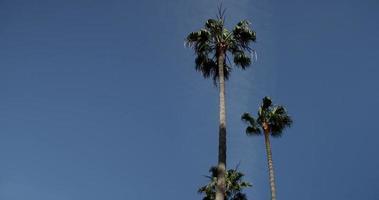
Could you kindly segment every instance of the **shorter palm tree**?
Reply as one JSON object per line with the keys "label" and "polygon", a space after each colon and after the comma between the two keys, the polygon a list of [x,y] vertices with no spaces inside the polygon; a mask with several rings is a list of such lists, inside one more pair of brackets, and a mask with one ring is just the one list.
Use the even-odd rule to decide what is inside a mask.
{"label": "shorter palm tree", "polygon": [[273,105],[271,99],[267,96],[263,98],[263,101],[258,111],[258,115],[257,120],[248,113],[244,113],[241,118],[249,125],[246,129],[246,134],[250,136],[253,135],[259,135],[263,132],[265,137],[265,141],[267,156],[268,165],[269,171],[269,178],[271,193],[271,199],[276,200],[276,190],[274,173],[270,141],[269,136],[278,137],[282,136],[284,128],[291,126],[292,122],[291,118],[284,107],[280,105]]}
{"label": "shorter palm tree", "polygon": [[[225,196],[225,200],[247,200],[247,199],[246,195],[241,191],[244,189],[252,186],[250,183],[242,180],[244,174],[240,172],[236,169],[229,169],[225,174],[226,192]],[[206,185],[199,188],[198,192],[200,193],[204,193],[206,197],[203,197],[203,200],[214,200],[216,199],[217,177],[217,171],[218,173],[217,167],[211,167],[209,171],[211,174],[211,176],[205,176],[210,179],[210,182]]]}

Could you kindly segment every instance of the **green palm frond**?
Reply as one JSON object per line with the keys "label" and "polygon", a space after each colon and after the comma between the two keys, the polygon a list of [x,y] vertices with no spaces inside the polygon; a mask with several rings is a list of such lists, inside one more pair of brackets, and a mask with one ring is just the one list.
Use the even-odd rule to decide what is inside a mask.
{"label": "green palm frond", "polygon": [[[219,76],[219,70],[216,61],[213,59],[211,59],[205,55],[199,53],[195,59],[195,69],[200,72],[201,72],[204,78],[209,78],[210,76],[213,80],[215,85],[217,85],[217,81]],[[226,63],[226,61],[225,60],[223,67],[224,65],[223,73],[224,71],[224,77],[226,81],[227,79],[228,81],[231,70],[231,69]]]}
{"label": "green palm frond", "polygon": [[222,40],[222,35],[224,28],[224,24],[222,19],[208,19],[206,23],[205,22],[205,27],[209,30],[212,35],[213,35],[216,42],[221,42]]}
{"label": "green palm frond", "polygon": [[256,41],[255,32],[249,28],[250,23],[246,20],[243,20],[237,24],[231,33],[232,38],[231,36],[229,40],[228,39],[229,52],[233,55],[234,59],[234,63],[235,65],[244,69],[251,65],[251,59],[250,54],[253,50],[249,47],[251,43],[255,42]]}
{"label": "green palm frond", "polygon": [[272,107],[272,101],[270,97],[266,96],[262,99],[262,104],[261,105],[262,109],[268,109],[271,105]]}
{"label": "green palm frond", "polygon": [[233,30],[233,34],[234,38],[236,41],[243,49],[248,50],[249,50],[249,46],[250,42],[255,42],[256,40],[256,35],[255,31],[251,30],[250,27],[250,22],[246,20],[244,20],[237,23],[237,24]]}
{"label": "green palm frond", "polygon": [[274,106],[271,112],[270,122],[271,135],[275,137],[280,137],[284,129],[291,126],[293,121],[292,120],[292,119],[287,113],[286,109],[282,106],[278,105],[280,106]]}
{"label": "green palm frond", "polygon": [[261,130],[257,127],[252,126],[248,126],[246,129],[246,134],[249,135],[259,135],[261,134]]}
{"label": "green palm frond", "polygon": [[241,120],[247,123],[248,125],[248,127],[246,129],[246,134],[249,135],[260,135],[261,133],[260,125],[254,117],[252,117],[249,113],[245,113],[241,116]]}
{"label": "green palm frond", "polygon": [[[230,169],[226,172],[225,176],[226,192],[226,200],[247,200],[246,196],[242,191],[242,190],[252,186],[249,182],[243,181],[243,178],[244,174],[240,172],[235,169]],[[217,180],[217,167],[213,167],[209,170],[211,174],[210,180],[208,184],[199,188],[198,192],[205,195],[202,200],[213,200],[215,199],[215,195]]]}
{"label": "green palm frond", "polygon": [[197,43],[209,41],[211,38],[211,33],[206,29],[200,29],[200,30],[196,32],[192,32],[188,35],[186,40],[188,45],[192,45]]}
{"label": "green palm frond", "polygon": [[245,121],[246,122],[250,122],[251,124],[251,120],[254,118],[248,113],[247,112],[243,113],[243,115],[241,116],[241,120]]}
{"label": "green palm frond", "polygon": [[272,101],[270,97],[265,96],[262,100],[261,106],[259,107],[258,111],[258,115],[257,122],[261,125],[263,125],[264,122],[268,120],[270,116],[269,117],[270,111],[269,113],[270,108],[272,105]]}
{"label": "green palm frond", "polygon": [[195,65],[196,63],[195,69],[198,71],[202,72],[203,77],[205,78],[214,77],[217,72],[218,68],[216,62],[212,59],[211,59],[206,55],[200,54],[199,53],[195,59]]}
{"label": "green palm frond", "polygon": [[[223,67],[224,67],[223,71],[225,80],[228,80],[230,75],[231,69],[231,67],[225,63],[227,62],[225,60]],[[213,75],[213,80],[216,85],[217,83],[217,82],[219,75],[219,71],[217,67],[215,70],[214,68],[215,72]]]}
{"label": "green palm frond", "polygon": [[246,69],[251,63],[251,59],[249,55],[244,52],[241,52],[233,54],[234,56],[234,62],[236,66],[240,66],[242,69]]}

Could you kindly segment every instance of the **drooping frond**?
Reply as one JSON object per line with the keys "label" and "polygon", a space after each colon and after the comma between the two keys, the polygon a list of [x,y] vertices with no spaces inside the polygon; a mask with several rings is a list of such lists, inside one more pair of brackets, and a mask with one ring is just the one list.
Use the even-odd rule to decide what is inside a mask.
{"label": "drooping frond", "polygon": [[246,69],[249,65],[250,67],[251,61],[251,59],[249,55],[244,52],[237,52],[233,54],[234,58],[234,62],[238,67],[239,65],[242,69]]}
{"label": "drooping frond", "polygon": [[[204,78],[212,78],[216,84],[218,77],[218,68],[216,54],[217,41],[221,38],[220,34],[222,34],[223,24],[222,20],[218,19],[209,19],[205,24],[205,28],[202,29],[196,32],[192,32],[187,36],[186,41],[187,46],[193,48],[196,55],[195,64],[195,69],[200,72],[201,72]],[[228,70],[224,74],[229,75]],[[229,68],[225,67],[227,69]]]}
{"label": "drooping frond", "polygon": [[260,135],[261,133],[261,131],[258,127],[254,126],[248,126],[246,129],[246,134],[249,135]]}
{"label": "drooping frond", "polygon": [[199,53],[195,59],[195,69],[200,72],[201,72],[204,77],[205,78],[214,77],[216,72],[218,68],[216,62],[212,59],[211,59],[207,56]]}
{"label": "drooping frond", "polygon": [[201,29],[200,31],[190,33],[187,37],[186,42],[187,46],[192,47],[194,50],[196,55],[195,62],[195,69],[200,72],[201,72],[204,78],[214,77],[216,73],[217,68],[217,63],[212,53],[214,50],[215,46],[209,30],[205,29]]}
{"label": "drooping frond", "polygon": [[255,42],[256,40],[256,35],[255,31],[251,30],[250,26],[250,22],[246,20],[244,20],[237,23],[237,24],[233,30],[233,35],[235,40],[238,44],[238,46],[241,46],[244,50],[248,50],[250,49],[249,46],[250,42]]}
{"label": "drooping frond", "polygon": [[234,61],[233,59],[235,65],[244,69],[251,65],[251,59],[250,53],[254,52],[255,51],[250,48],[251,43],[255,42],[256,38],[255,37],[255,32],[249,27],[250,23],[246,20],[244,20],[237,23],[237,24],[234,28],[230,34],[227,41],[228,45],[228,51],[233,55],[234,59]]}
{"label": "drooping frond", "polygon": [[[200,72],[201,72],[204,78],[209,78],[210,76],[213,80],[215,85],[217,85],[217,81],[219,77],[219,70],[217,64],[213,59],[209,59],[207,56],[200,54],[199,53],[195,59],[195,69]],[[226,63],[226,61],[225,60],[223,67],[224,65],[223,73],[224,71],[224,76],[225,80],[228,80],[230,73],[231,69]]]}
{"label": "drooping frond", "polygon": [[[226,192],[225,197],[226,195],[226,200],[247,200],[246,195],[241,191],[244,189],[252,186],[249,182],[243,181],[243,178],[244,174],[240,172],[235,169],[230,169],[226,172],[225,176]],[[215,198],[217,179],[217,167],[213,167],[209,170],[211,174],[211,177],[209,177],[210,181],[208,184],[199,188],[198,192],[205,195],[202,200],[214,200]]]}
{"label": "drooping frond", "polygon": [[258,124],[257,120],[248,113],[244,113],[241,117],[242,121],[246,122],[248,125],[248,127],[246,129],[246,134],[249,135],[260,135],[261,133],[260,125]]}
{"label": "drooping frond", "polygon": [[[229,67],[229,64],[228,66],[225,59],[223,67],[224,79],[227,80],[229,79],[229,76],[231,71],[231,67]],[[217,66],[214,70],[213,79],[213,80],[215,84],[216,85],[217,85],[217,81],[219,77],[219,70]]]}
{"label": "drooping frond", "polygon": [[271,111],[270,120],[270,127],[272,136],[276,137],[280,137],[284,129],[291,126],[293,121],[292,120],[292,119],[288,114],[286,110],[283,106],[277,105],[279,106],[274,106]]}

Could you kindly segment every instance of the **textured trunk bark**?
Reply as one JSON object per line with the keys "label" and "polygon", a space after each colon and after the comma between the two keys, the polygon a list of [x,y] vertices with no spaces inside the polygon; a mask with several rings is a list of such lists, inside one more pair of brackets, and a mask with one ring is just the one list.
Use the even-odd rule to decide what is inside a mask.
{"label": "textured trunk bark", "polygon": [[267,155],[267,159],[269,172],[269,180],[271,192],[271,200],[276,200],[276,190],[274,172],[273,163],[272,159],[271,146],[270,141],[269,128],[265,128],[264,134],[265,136],[265,142]]}
{"label": "textured trunk bark", "polygon": [[218,167],[217,181],[216,196],[216,200],[224,200],[225,198],[226,191],[225,184],[226,162],[226,128],[225,105],[225,88],[224,71],[224,67],[225,53],[220,47],[218,55],[219,85],[219,118],[220,122],[219,127],[219,144]]}

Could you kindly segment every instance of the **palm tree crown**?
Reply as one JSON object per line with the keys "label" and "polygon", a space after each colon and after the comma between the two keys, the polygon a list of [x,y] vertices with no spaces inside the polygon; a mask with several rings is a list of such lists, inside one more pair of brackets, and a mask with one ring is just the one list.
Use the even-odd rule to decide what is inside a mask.
{"label": "palm tree crown", "polygon": [[[242,180],[244,174],[240,172],[235,169],[229,169],[225,174],[226,186],[226,190],[225,199],[228,200],[247,200],[247,199],[246,195],[241,191],[244,189],[252,186],[251,184],[247,182]],[[206,185],[199,188],[198,192],[203,194],[204,192],[205,196],[202,200],[213,200],[215,199],[217,180],[217,167],[212,167],[209,171],[211,172],[211,176],[207,176],[210,180],[210,182]]]}
{"label": "palm tree crown", "polygon": [[235,65],[243,69],[247,68],[251,63],[251,59],[250,54],[253,50],[249,47],[250,43],[256,41],[256,32],[250,29],[250,23],[246,20],[241,21],[230,31],[225,28],[224,23],[223,12],[219,12],[219,16],[215,19],[208,19],[206,22],[204,27],[198,31],[190,33],[186,39],[186,44],[194,49],[196,56],[195,63],[195,67],[197,71],[201,72],[205,79],[206,78],[212,77],[216,84],[219,75],[217,59],[220,54],[225,54],[227,59],[225,59],[223,64],[225,77],[227,80],[230,74],[231,68],[226,62],[229,61],[228,54],[233,56],[233,61]]}
{"label": "palm tree crown", "polygon": [[[280,137],[282,135],[283,131],[286,127],[290,127],[292,124],[292,120],[283,106],[279,105],[273,105],[272,100],[268,97],[264,97],[261,105],[258,111],[258,115],[257,120],[248,113],[244,113],[241,118],[244,121],[248,123],[248,127],[246,129],[246,133],[249,135],[258,135],[265,131],[270,132],[272,136],[276,137]],[[266,124],[268,126],[265,128]],[[267,129],[269,130],[264,130]]]}

